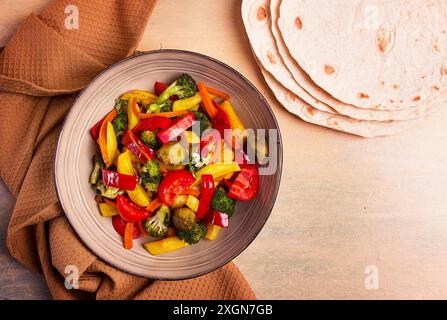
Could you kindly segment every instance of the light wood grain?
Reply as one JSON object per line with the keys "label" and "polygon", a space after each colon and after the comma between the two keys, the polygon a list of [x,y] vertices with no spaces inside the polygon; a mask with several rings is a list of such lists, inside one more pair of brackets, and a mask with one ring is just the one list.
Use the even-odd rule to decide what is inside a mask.
{"label": "light wood grain", "polygon": [[[447,107],[412,130],[393,137],[373,139],[362,139],[307,124],[285,111],[275,100],[264,83],[252,56],[240,17],[240,1],[232,0],[192,1],[160,0],[141,42],[140,51],[162,48],[178,48],[196,51],[215,57],[233,66],[252,81],[268,99],[279,121],[284,141],[284,172],[279,197],[268,223],[255,241],[236,261],[259,297],[264,299],[331,298],[447,298],[447,203],[446,198],[447,174],[447,137],[445,125],[447,121]],[[366,290],[364,270],[367,265],[377,265],[379,272],[379,290]],[[20,296],[22,288],[10,291],[12,296]],[[8,280],[1,274],[0,285]],[[17,274],[24,272],[15,264]],[[3,219],[9,212],[2,210]],[[25,1],[36,4],[45,1]],[[1,203],[8,203],[2,195]]]}

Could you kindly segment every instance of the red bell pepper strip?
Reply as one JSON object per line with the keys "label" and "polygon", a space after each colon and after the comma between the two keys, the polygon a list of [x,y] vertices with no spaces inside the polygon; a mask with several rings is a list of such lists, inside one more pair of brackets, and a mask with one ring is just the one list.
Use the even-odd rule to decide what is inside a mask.
{"label": "red bell pepper strip", "polygon": [[169,118],[160,116],[155,116],[153,117],[141,120],[133,129],[134,132],[137,133],[141,131],[154,131],[158,129],[165,129],[172,125],[173,121]]}
{"label": "red bell pepper strip", "polygon": [[177,195],[181,194],[195,182],[195,178],[191,174],[189,171],[183,169],[181,170],[169,171],[161,182],[159,187],[158,194],[160,199],[165,205],[170,206],[172,205]]}
{"label": "red bell pepper strip", "polygon": [[[126,221],[125,221],[118,215],[112,217],[112,225],[114,229],[118,234],[124,238],[125,233]],[[141,234],[140,235],[140,231],[138,228],[134,228],[133,232],[132,233],[132,238],[135,239],[139,238]]]}
{"label": "red bell pepper strip", "polygon": [[129,137],[130,139],[136,146],[147,159],[153,159],[155,158],[155,154],[154,150],[153,150],[147,146],[134,134],[133,130],[128,130]]}
{"label": "red bell pepper strip", "polygon": [[137,146],[132,142],[131,142],[126,145],[126,148],[136,156],[142,163],[146,163],[148,160]]}
{"label": "red bell pepper strip", "polygon": [[104,120],[102,119],[96,123],[91,129],[91,135],[95,142],[98,139],[101,126]]}
{"label": "red bell pepper strip", "polygon": [[214,128],[220,132],[222,138],[224,138],[224,130],[227,129],[231,129],[231,126],[228,118],[226,114],[222,108],[218,103],[213,100],[212,102],[216,110],[216,114],[215,116],[211,121],[213,128]]}
{"label": "red bell pepper strip", "polygon": [[202,188],[199,205],[196,215],[196,219],[199,220],[203,219],[209,211],[211,202],[214,194],[215,189],[214,184],[214,179],[212,175],[208,174],[204,174],[203,176],[202,174]]}
{"label": "red bell pepper strip", "polygon": [[102,180],[105,185],[121,189],[122,190],[135,190],[137,184],[138,178],[135,176],[117,173],[117,172],[104,169],[102,169]]}
{"label": "red bell pepper strip", "polygon": [[127,222],[135,222],[142,221],[146,219],[150,216],[150,212],[144,208],[138,206],[125,196],[121,195],[117,195],[116,206],[119,213],[123,220]]}
{"label": "red bell pepper strip", "polygon": [[[165,83],[160,82],[156,81],[154,85],[154,91],[157,96],[159,96],[167,89],[169,85]],[[178,100],[180,98],[176,95],[172,96],[171,95],[170,100],[173,101]]]}
{"label": "red bell pepper strip", "polygon": [[231,198],[238,200],[245,201],[252,200],[256,195],[258,191],[259,187],[259,176],[258,169],[257,165],[253,164],[240,164],[241,171],[239,172],[229,190],[228,195]]}
{"label": "red bell pepper strip", "polygon": [[231,188],[232,184],[228,179],[224,178],[223,180],[222,178],[222,183],[229,189]]}
{"label": "red bell pepper strip", "polygon": [[192,126],[195,122],[195,117],[193,113],[189,113],[175,120],[173,124],[167,128],[158,132],[157,136],[163,144],[167,144],[168,142],[173,140],[176,138]]}
{"label": "red bell pepper strip", "polygon": [[208,224],[213,224],[221,227],[226,228],[229,226],[229,219],[228,214],[224,213],[214,210],[210,210],[207,215],[205,219],[205,223]]}

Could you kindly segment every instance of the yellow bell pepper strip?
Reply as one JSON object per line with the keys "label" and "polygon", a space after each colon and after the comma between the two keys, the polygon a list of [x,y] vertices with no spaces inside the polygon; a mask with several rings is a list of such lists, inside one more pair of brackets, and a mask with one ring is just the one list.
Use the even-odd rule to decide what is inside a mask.
{"label": "yellow bell pepper strip", "polygon": [[198,89],[202,99],[202,104],[206,112],[207,112],[211,119],[214,119],[217,113],[217,111],[215,107],[212,102],[211,98],[208,95],[208,91],[205,86],[203,82],[198,84]]}
{"label": "yellow bell pepper strip", "polygon": [[227,163],[229,164],[221,163],[214,163],[206,166],[196,172],[196,176],[197,178],[193,185],[193,186],[197,185],[201,182],[202,178],[201,180],[202,175],[206,174],[210,174],[212,175],[214,179],[224,176],[228,175],[226,174],[237,172],[241,170],[238,164],[233,162],[234,163]]}
{"label": "yellow bell pepper strip", "polygon": [[[127,110],[128,122],[128,129],[131,130],[138,124],[139,120],[139,116],[140,112],[135,98],[131,97],[133,98],[130,98]],[[130,108],[129,106],[130,104]]]}
{"label": "yellow bell pepper strip", "polygon": [[107,129],[108,125],[107,124],[111,122],[117,115],[117,111],[114,109],[107,115],[101,125],[97,142],[100,148],[101,153],[103,160],[106,165],[106,167],[110,167],[112,165],[113,159],[114,158],[110,159],[108,158],[107,147]]}
{"label": "yellow bell pepper strip", "polygon": [[198,210],[200,201],[196,197],[192,195],[188,195],[186,202],[186,206],[192,210],[192,211],[197,212]]}
{"label": "yellow bell pepper strip", "polygon": [[115,158],[118,148],[117,138],[115,133],[114,128],[111,122],[107,122],[106,141],[106,145],[107,157],[112,161],[112,163]]}
{"label": "yellow bell pepper strip", "polygon": [[143,246],[150,254],[155,255],[165,253],[179,249],[188,246],[189,244],[175,236],[170,236],[161,240],[150,242],[143,245]]}
{"label": "yellow bell pepper strip", "polygon": [[120,99],[123,100],[130,100],[131,98],[135,98],[138,102],[142,102],[146,101],[148,102],[152,102],[156,101],[158,97],[153,93],[148,91],[142,90],[133,90],[131,91],[126,93],[122,95]]}
{"label": "yellow bell pepper strip", "polygon": [[[126,191],[130,199],[135,203],[141,207],[147,207],[150,201],[149,196],[142,185],[139,183],[137,183],[135,190],[130,190]],[[136,175],[135,170],[128,152],[123,152],[125,153],[120,154],[117,161],[117,169],[118,173],[130,175]]]}
{"label": "yellow bell pepper strip", "polygon": [[100,212],[103,217],[111,217],[119,214],[115,206],[113,206],[107,203],[99,203],[99,208]]}
{"label": "yellow bell pepper strip", "polygon": [[196,144],[200,143],[200,139],[195,132],[191,131],[186,131],[182,133],[182,136],[185,137],[188,144]]}
{"label": "yellow bell pepper strip", "polygon": [[200,94],[196,93],[194,96],[187,98],[177,100],[173,103],[173,107],[172,110],[174,111],[185,110],[189,110],[197,105],[201,103],[202,99]]}
{"label": "yellow bell pepper strip", "polygon": [[234,129],[238,129],[242,131],[245,131],[246,129],[239,117],[235,111],[230,101],[226,100],[225,100],[220,105],[227,116],[228,119],[231,127],[234,131]]}
{"label": "yellow bell pepper strip", "polygon": [[229,100],[230,98],[231,97],[227,94],[217,89],[210,87],[206,87],[207,90],[209,94],[222,98],[226,100]]}
{"label": "yellow bell pepper strip", "polygon": [[212,224],[207,226],[207,234],[205,235],[205,239],[212,241],[216,239],[218,235],[221,228],[220,226],[214,225]]}

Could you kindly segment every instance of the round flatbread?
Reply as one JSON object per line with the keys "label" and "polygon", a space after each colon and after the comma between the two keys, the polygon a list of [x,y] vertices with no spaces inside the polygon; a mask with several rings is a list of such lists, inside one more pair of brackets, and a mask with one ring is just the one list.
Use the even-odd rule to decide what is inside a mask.
{"label": "round flatbread", "polygon": [[[378,121],[399,120],[409,120],[425,116],[432,111],[432,106],[426,102],[420,106],[407,108],[394,111],[388,111],[360,108],[342,102],[334,98],[326,92],[317,86],[292,58],[284,42],[278,26],[278,22],[281,0],[270,0],[271,24],[272,33],[275,39],[278,51],[285,65],[299,86],[305,90],[306,94],[309,94],[322,103],[342,114],[346,115],[352,118],[362,120],[374,120]],[[303,98],[300,94],[288,88],[299,96]],[[305,98],[304,100],[309,103]],[[279,79],[275,76],[278,81]]]}
{"label": "round flatbread", "polygon": [[385,0],[283,0],[280,7],[280,16],[278,23],[284,41],[291,55],[301,68],[310,76],[314,83],[340,101],[361,108],[384,110],[396,110],[420,105],[444,91],[447,84],[447,17],[446,2],[442,0],[423,1],[419,0],[393,1]]}
{"label": "round flatbread", "polygon": [[261,67],[262,73],[268,85],[279,102],[290,112],[296,115],[307,122],[336,130],[368,138],[382,136],[388,136],[393,135],[408,129],[420,122],[423,118],[405,121],[390,121],[384,122],[361,120],[357,120],[346,116],[328,113],[312,107],[283,86],[270,74],[265,69]]}
{"label": "round flatbread", "polygon": [[243,0],[241,8],[243,21],[250,43],[252,50],[255,55],[261,62],[264,67],[285,87],[299,96],[308,103],[320,110],[332,113],[336,113],[332,108],[314,98],[310,95],[301,87],[296,82],[282,60],[279,54],[270,28],[271,24],[270,13],[270,0]]}

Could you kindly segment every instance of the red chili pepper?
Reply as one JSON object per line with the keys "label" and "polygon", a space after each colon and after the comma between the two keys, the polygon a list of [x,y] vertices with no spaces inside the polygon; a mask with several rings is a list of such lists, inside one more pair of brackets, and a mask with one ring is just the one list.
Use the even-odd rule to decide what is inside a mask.
{"label": "red chili pepper", "polygon": [[203,219],[206,215],[210,208],[210,206],[214,193],[215,189],[214,184],[214,179],[212,175],[208,174],[203,174],[202,177],[202,188],[199,205],[196,215],[196,219],[199,220]]}
{"label": "red chili pepper", "polygon": [[122,174],[112,171],[104,169],[102,169],[102,180],[105,185],[121,189],[122,190],[135,190],[137,183],[138,178],[135,176],[130,175]]}
{"label": "red chili pepper", "polygon": [[[165,83],[160,82],[156,81],[154,85],[154,90],[156,95],[159,96],[167,89],[169,85]],[[172,101],[178,100],[179,98],[178,96],[174,95],[175,96],[171,96],[170,99]]]}
{"label": "red chili pepper", "polygon": [[150,212],[144,208],[138,206],[125,196],[118,194],[116,202],[116,207],[122,219],[128,222],[137,222],[142,221],[146,219],[150,216]]}
{"label": "red chili pepper", "polygon": [[229,219],[228,214],[213,210],[210,210],[207,215],[205,219],[205,223],[208,224],[213,224],[225,228],[229,226]]}
{"label": "red chili pepper", "polygon": [[192,126],[195,122],[195,117],[193,113],[189,113],[175,120],[173,124],[167,128],[158,132],[157,136],[163,144],[166,144],[176,138]]}
{"label": "red chili pepper", "polygon": [[154,116],[154,117],[143,119],[132,129],[136,133],[143,131],[149,130],[150,131],[154,131],[158,129],[166,129],[170,126],[171,126],[173,121],[169,118],[160,116]]}
{"label": "red chili pepper", "polygon": [[[118,234],[124,238],[125,233],[126,221],[125,221],[118,215],[116,215],[112,217],[112,223],[113,227]],[[132,234],[133,239],[135,239],[139,238],[141,234],[139,229],[138,228],[134,228]]]}
{"label": "red chili pepper", "polygon": [[163,179],[160,184],[158,192],[159,197],[164,204],[171,206],[176,196],[183,193],[195,180],[189,171],[183,169],[181,170],[169,171]]}
{"label": "red chili pepper", "polygon": [[155,157],[155,151],[150,148],[146,145],[134,134],[133,130],[128,130],[129,137],[130,139],[136,146],[147,159],[154,159]]}
{"label": "red chili pepper", "polygon": [[99,132],[102,124],[104,120],[102,119],[96,123],[91,129],[91,135],[94,141],[98,141],[97,140],[99,136]]}
{"label": "red chili pepper", "polygon": [[238,200],[245,201],[252,200],[256,195],[258,191],[259,185],[259,176],[258,169],[257,165],[253,164],[239,164],[241,170],[236,177],[228,193],[228,197]]}
{"label": "red chili pepper", "polygon": [[131,142],[126,145],[126,148],[136,156],[142,163],[146,163],[148,160],[141,151],[135,144],[136,143]]}

